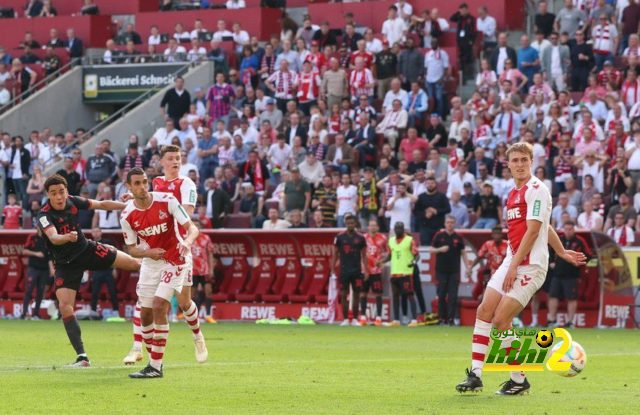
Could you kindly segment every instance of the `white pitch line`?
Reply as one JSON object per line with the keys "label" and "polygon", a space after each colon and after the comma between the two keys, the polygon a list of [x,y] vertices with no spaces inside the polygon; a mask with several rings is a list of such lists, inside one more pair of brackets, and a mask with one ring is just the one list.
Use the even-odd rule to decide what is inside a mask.
{"label": "white pitch line", "polygon": [[[259,361],[237,362],[212,362],[200,364],[196,363],[166,364],[165,367],[170,368],[195,367],[234,366],[257,365],[303,364],[309,364],[356,363],[372,363],[395,362],[411,362],[453,360],[468,360],[468,357],[463,357],[420,358],[377,359],[350,359],[328,360],[297,360],[275,361]],[[123,365],[113,366],[93,366],[89,368],[74,369],[59,367],[53,368],[53,364],[48,366],[27,366],[25,367],[11,366],[0,367],[0,373],[12,373],[21,372],[40,371],[44,372],[58,370],[128,370],[135,369],[135,366],[127,366]],[[639,356],[640,352],[632,352],[628,353],[615,353],[593,354],[587,355],[593,357],[630,356]],[[136,367],[143,367],[139,365]]]}

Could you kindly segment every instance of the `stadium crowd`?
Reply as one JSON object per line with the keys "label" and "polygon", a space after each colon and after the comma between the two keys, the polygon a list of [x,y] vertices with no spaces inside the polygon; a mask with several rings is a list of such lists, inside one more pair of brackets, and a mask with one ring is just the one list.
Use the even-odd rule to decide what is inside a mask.
{"label": "stadium crowd", "polygon": [[[178,22],[164,54],[165,61],[207,59],[216,61],[215,83],[186,92],[181,78],[164,97],[161,110],[167,122],[149,138],[132,136],[126,154],[114,154],[105,139],[89,154],[77,145],[87,138],[84,130],[55,135],[48,129],[32,132],[28,139],[3,132],[0,156],[6,172],[7,194],[16,194],[5,210],[6,227],[20,226],[9,214],[19,204],[26,213],[42,200],[42,168],[63,157],[66,175],[74,185],[74,194],[116,198],[125,191],[121,179],[128,169],[141,165],[152,176],[161,174],[157,150],[170,142],[183,148],[183,173],[197,182],[201,200],[199,212],[215,227],[341,227],[345,214],[355,214],[363,224],[376,217],[385,231],[401,220],[409,231],[421,233],[421,244],[430,245],[432,235],[443,226],[446,213],[455,215],[458,228],[490,228],[503,224],[503,203],[513,184],[503,155],[509,144],[524,140],[535,146],[534,170],[557,198],[552,224],[560,229],[566,220],[576,221],[578,228],[609,230],[622,245],[634,243],[640,196],[635,196],[640,172],[640,85],[636,78],[638,43],[638,5],[632,3],[618,11],[601,0],[592,6],[568,2],[554,19],[543,1],[536,17],[536,41],[522,35],[518,51],[507,45],[507,33],[496,33],[494,20],[483,7],[476,20],[465,5],[447,21],[435,9],[416,15],[406,1],[389,8],[380,41],[370,28],[356,28],[357,16],[346,15],[344,28],[316,27],[307,15],[301,28],[285,16],[282,31],[263,45],[234,22],[230,32],[224,19],[217,22],[217,31],[209,32],[199,20],[189,32]],[[438,36],[457,25],[458,46],[482,33],[485,56],[476,75],[462,53],[459,66],[478,88],[467,102],[443,90],[456,63],[438,45]],[[132,24],[117,39],[108,41],[104,63],[133,62],[138,51],[115,51],[115,43],[142,43]],[[48,46],[73,44],[73,30],[65,43],[53,30]],[[218,44],[232,38],[237,56],[229,56]],[[199,32],[212,33],[209,51],[200,45]],[[97,218],[103,230],[118,226],[117,221]],[[5,52],[0,61],[20,65]],[[466,21],[477,22],[465,33],[460,33]],[[24,47],[36,42],[26,34]],[[159,34],[152,28],[149,45]],[[188,52],[181,44],[186,41],[193,46]]]}

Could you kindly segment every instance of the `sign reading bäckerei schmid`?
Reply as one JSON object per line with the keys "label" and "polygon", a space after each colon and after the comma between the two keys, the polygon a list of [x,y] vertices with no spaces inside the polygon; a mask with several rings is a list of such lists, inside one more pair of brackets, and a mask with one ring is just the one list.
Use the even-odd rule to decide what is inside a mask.
{"label": "sign reading b\u00e4ckerei schmid", "polygon": [[151,89],[159,90],[174,82],[176,77],[185,73],[187,68],[184,63],[161,63],[157,64],[96,65],[83,67],[83,101],[94,103],[124,103],[129,102]]}

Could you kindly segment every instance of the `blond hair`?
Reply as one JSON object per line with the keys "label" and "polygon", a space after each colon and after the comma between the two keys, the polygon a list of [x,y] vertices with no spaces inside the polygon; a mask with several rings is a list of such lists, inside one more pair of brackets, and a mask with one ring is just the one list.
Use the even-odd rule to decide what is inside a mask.
{"label": "blond hair", "polygon": [[514,144],[513,144],[507,149],[506,154],[507,160],[509,160],[510,154],[517,152],[525,154],[533,161],[533,149],[532,145],[526,142],[519,142]]}

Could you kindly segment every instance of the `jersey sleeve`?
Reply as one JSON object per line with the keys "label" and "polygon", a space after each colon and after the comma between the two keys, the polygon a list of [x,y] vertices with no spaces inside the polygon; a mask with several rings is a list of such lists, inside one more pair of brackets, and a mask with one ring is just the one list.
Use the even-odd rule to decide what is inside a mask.
{"label": "jersey sleeve", "polygon": [[526,193],[525,197],[527,205],[527,211],[526,220],[537,220],[543,223],[549,214],[548,208],[551,202],[549,193],[546,187],[542,184],[537,185],[533,185],[530,190]]}
{"label": "jersey sleeve", "polygon": [[44,234],[50,228],[54,226],[53,223],[53,219],[51,216],[48,212],[40,212],[37,218],[38,222],[38,226]]}
{"label": "jersey sleeve", "polygon": [[126,217],[121,217],[120,222],[123,234],[125,245],[133,245],[137,244],[137,234],[131,227]]}
{"label": "jersey sleeve", "polygon": [[411,251],[413,255],[417,255],[419,253],[418,246],[415,239],[412,239],[411,246]]}
{"label": "jersey sleeve", "polygon": [[90,209],[92,204],[91,200],[76,196],[70,196],[70,200],[71,202],[76,208],[81,209]]}
{"label": "jersey sleeve", "polygon": [[181,190],[181,195],[182,205],[196,206],[197,195],[196,186],[194,182],[190,179],[185,179],[182,183],[180,190]]}
{"label": "jersey sleeve", "polygon": [[180,225],[183,225],[190,221],[189,217],[182,206],[180,204],[175,197],[171,196],[168,202],[168,208],[169,212],[173,215]]}
{"label": "jersey sleeve", "polygon": [[337,235],[334,239],[334,246],[339,247],[340,247],[341,243],[340,245],[340,240],[338,236]]}

